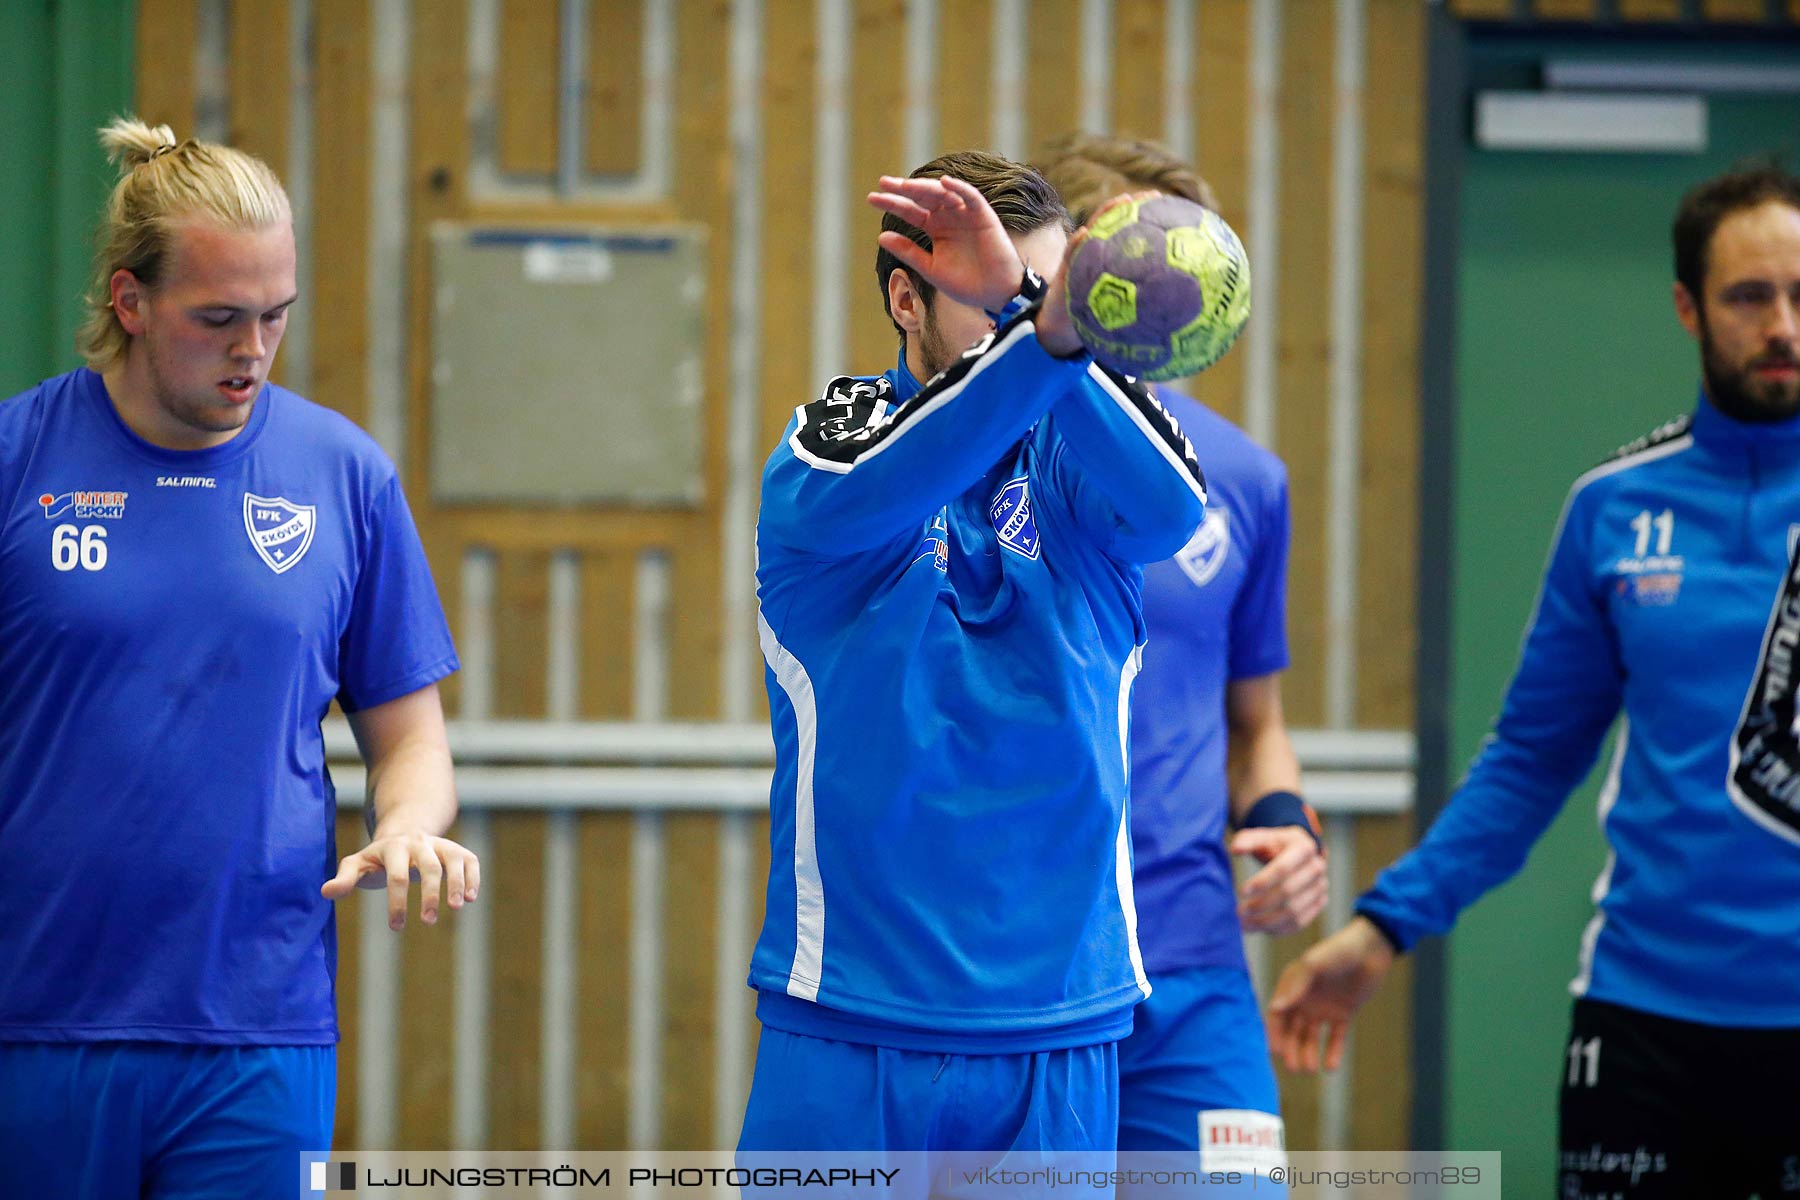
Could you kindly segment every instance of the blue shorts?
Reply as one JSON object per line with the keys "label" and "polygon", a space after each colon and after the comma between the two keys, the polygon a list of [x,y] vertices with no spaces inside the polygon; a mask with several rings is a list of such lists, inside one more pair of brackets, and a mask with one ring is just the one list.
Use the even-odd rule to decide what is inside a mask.
{"label": "blue shorts", "polygon": [[793,1034],[763,1027],[739,1147],[740,1152],[783,1151],[1112,1151],[1117,1128],[1117,1043],[1033,1053],[978,1055],[901,1050]]}
{"label": "blue shorts", "polygon": [[134,1042],[48,1043],[0,1043],[0,1155],[9,1194],[81,1197],[85,1200],[137,1200],[141,1197],[198,1200],[296,1195],[302,1152],[329,1148],[335,1101],[335,1046],[221,1046]]}
{"label": "blue shorts", "polygon": [[[1266,1152],[1284,1146],[1276,1083],[1263,1020],[1249,977],[1241,968],[1198,968],[1151,975],[1152,994],[1135,1009],[1133,1033],[1119,1045],[1120,1095],[1119,1150],[1199,1152],[1201,1169],[1229,1162],[1282,1162]],[[1279,1196],[1284,1191],[1262,1180],[1255,1194],[1260,1197]]]}

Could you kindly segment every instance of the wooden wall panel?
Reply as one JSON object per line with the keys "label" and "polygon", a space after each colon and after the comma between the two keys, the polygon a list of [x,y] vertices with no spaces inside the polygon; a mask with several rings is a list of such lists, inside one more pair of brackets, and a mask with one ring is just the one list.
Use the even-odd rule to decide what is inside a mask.
{"label": "wooden wall panel", "polygon": [[[429,498],[431,285],[429,243],[432,223],[458,214],[464,208],[468,158],[468,132],[461,105],[444,103],[444,96],[463,96],[468,90],[465,18],[468,6],[432,0],[414,0],[409,21],[411,94],[408,105],[408,204],[408,354],[407,454],[403,469],[407,494],[419,522],[451,630],[461,634],[461,576],[465,545],[453,527],[435,518]],[[461,711],[461,673],[441,684],[447,713]]]}
{"label": "wooden wall panel", "polygon": [[[544,875],[546,818],[540,813],[505,812],[492,817],[494,860],[484,865],[483,902],[494,903],[491,955],[494,969],[490,1016],[490,1144],[513,1149],[542,1148],[540,1098],[542,1047]],[[500,552],[495,571],[494,655],[495,667],[494,716],[505,719],[543,718],[546,714],[547,608],[549,555],[538,550]]]}
{"label": "wooden wall panel", "polygon": [[1515,15],[1516,7],[1515,0],[1452,0],[1451,8],[1454,14],[1465,19],[1478,20],[1509,20]]}
{"label": "wooden wall panel", "polygon": [[138,0],[136,30],[137,77],[136,82],[136,115],[150,125],[168,124],[179,140],[194,136],[196,116],[195,47],[198,27],[198,0]]}
{"label": "wooden wall panel", "polygon": [[644,47],[644,8],[640,2],[621,3],[616,0],[590,0],[588,15],[589,43],[587,90],[586,166],[591,172],[626,176],[639,169],[642,147],[640,115],[644,101],[643,51]]}
{"label": "wooden wall panel", "polygon": [[1026,143],[1036,155],[1048,140],[1080,129],[1081,42],[1080,38],[1081,0],[1033,0],[1026,26]]}
{"label": "wooden wall panel", "polygon": [[1165,24],[1163,0],[1115,0],[1111,76],[1111,132],[1132,137],[1160,140],[1164,130]]}
{"label": "wooden wall panel", "polygon": [[712,1149],[713,1087],[716,1038],[713,998],[717,976],[718,818],[711,814],[670,814],[665,820],[667,855],[663,948],[665,1023],[661,1064],[663,1084],[662,1146],[671,1149]]}
{"label": "wooden wall panel", "polygon": [[[1223,215],[1244,240],[1251,264],[1252,305],[1258,304],[1255,280],[1267,264],[1258,257],[1255,231],[1248,226],[1248,114],[1251,108],[1248,66],[1250,59],[1249,0],[1206,0],[1196,21],[1194,63],[1190,85],[1192,126],[1195,131],[1194,165],[1215,191]],[[1242,423],[1245,349],[1241,344],[1201,375],[1185,382],[1183,387],[1227,419]]]}
{"label": "wooden wall panel", "polygon": [[[289,170],[289,137],[292,85],[289,47],[292,36],[292,13],[288,4],[257,3],[252,0],[231,0],[228,11],[229,50],[227,60],[228,143],[263,159],[286,184]],[[277,356],[269,377],[278,384],[290,385],[285,357]],[[311,296],[298,301],[310,309]]]}
{"label": "wooden wall panel", "polygon": [[1329,274],[1332,251],[1328,207],[1332,193],[1333,40],[1317,32],[1331,25],[1331,5],[1325,0],[1299,0],[1284,7],[1280,101],[1279,262],[1262,274],[1279,278],[1279,311],[1267,330],[1278,338],[1276,448],[1289,465],[1292,523],[1289,586],[1289,632],[1293,665],[1283,690],[1290,724],[1310,728],[1323,722],[1324,597],[1330,353]]}
{"label": "wooden wall panel", "polygon": [[580,566],[581,621],[580,678],[580,716],[584,719],[624,720],[631,716],[632,693],[635,556],[624,552],[594,552],[583,555]]}
{"label": "wooden wall panel", "polygon": [[992,146],[992,117],[994,9],[993,0],[942,0],[939,11],[936,92],[938,107],[938,144],[933,153]]}
{"label": "wooden wall panel", "polygon": [[848,248],[844,285],[849,317],[849,360],[834,369],[857,374],[873,374],[892,367],[896,358],[897,336],[881,304],[873,266],[881,214],[867,203],[866,196],[881,174],[904,174],[921,164],[905,162],[902,123],[893,119],[904,107],[906,97],[905,56],[894,49],[905,44],[905,0],[857,0],[853,25],[850,100],[850,178],[846,189]]}
{"label": "wooden wall panel", "polygon": [[1630,21],[1661,22],[1679,20],[1682,14],[1682,0],[1617,0],[1617,10],[1621,20]]}
{"label": "wooden wall panel", "polygon": [[559,5],[536,0],[502,0],[497,89],[499,161],[503,171],[552,176],[558,167]]}
{"label": "wooden wall panel", "polygon": [[263,159],[280,175],[285,176],[288,164],[291,99],[291,68],[288,50],[292,35],[292,12],[287,4],[258,3],[253,0],[231,0],[229,7],[229,49],[227,63],[228,109],[228,143]]}
{"label": "wooden wall panel", "polygon": [[1718,23],[1747,24],[1763,24],[1769,16],[1763,0],[1702,0],[1702,14],[1706,20]]}
{"label": "wooden wall panel", "polygon": [[[1413,728],[1414,722],[1419,441],[1420,431],[1418,363],[1423,275],[1424,101],[1418,81],[1425,77],[1425,11],[1413,0],[1371,0],[1367,43],[1379,57],[1366,63],[1363,232],[1362,463],[1359,498],[1356,722],[1369,728]],[[1352,1058],[1351,1144],[1368,1148],[1406,1145],[1411,1107],[1411,959],[1406,957],[1359,1016]],[[1404,817],[1361,821],[1356,842],[1359,890],[1413,843],[1413,821]]]}
{"label": "wooden wall panel", "polygon": [[1381,66],[1370,63],[1365,101],[1363,240],[1362,465],[1359,495],[1357,672],[1356,723],[1373,729],[1413,727],[1414,606],[1418,565],[1414,534],[1418,524],[1417,465],[1421,448],[1418,361],[1423,277],[1423,98],[1415,81],[1425,74],[1423,14],[1412,0],[1371,0],[1368,45],[1380,48]]}
{"label": "wooden wall panel", "polygon": [[501,812],[491,817],[492,857],[483,863],[483,885],[479,903],[490,905],[492,976],[489,1002],[488,1145],[501,1150],[556,1149],[541,1145],[541,1087],[543,923],[544,913],[543,873],[546,818],[539,813]]}
{"label": "wooden wall panel", "polygon": [[[1332,187],[1334,48],[1330,35],[1333,13],[1328,0],[1300,0],[1283,6],[1279,122],[1279,262],[1262,266],[1262,278],[1278,280],[1279,312],[1265,330],[1278,339],[1276,448],[1288,465],[1292,519],[1288,599],[1288,626],[1292,664],[1284,683],[1284,703],[1290,724],[1308,728],[1323,723],[1324,587],[1327,546],[1327,461],[1330,420],[1329,367],[1331,350],[1328,282],[1332,248],[1328,212]],[[1315,1077],[1281,1075],[1283,1111],[1294,1147],[1318,1147],[1319,1083]],[[1301,951],[1302,943],[1290,937],[1270,942],[1270,963],[1276,972]]]}
{"label": "wooden wall panel", "polygon": [[360,423],[366,423],[368,338],[367,299],[371,140],[369,111],[371,68],[370,19],[367,6],[359,0],[317,0],[314,38],[316,50],[314,99],[315,175],[323,183],[313,189],[313,245],[299,250],[313,259],[314,296],[311,301],[313,399]]}
{"label": "wooden wall panel", "polygon": [[1532,14],[1540,19],[1563,21],[1592,21],[1596,15],[1596,6],[1594,0],[1532,0]]}
{"label": "wooden wall panel", "polygon": [[576,1016],[576,1144],[581,1149],[626,1149],[630,1092],[628,1036],[632,818],[631,814],[586,814],[579,823],[579,859],[582,869],[578,884],[577,943],[579,947]]}
{"label": "wooden wall panel", "polygon": [[[438,924],[428,926],[418,919],[418,899],[415,895],[405,930],[399,935],[401,980],[396,1024],[399,1032],[397,1094],[396,1147],[418,1150],[454,1148],[451,1137],[454,1063],[450,1031],[455,1028],[456,932],[462,914],[440,901]],[[452,829],[446,836],[460,842],[460,827]],[[489,895],[485,883],[478,903],[487,904]]]}
{"label": "wooden wall panel", "polygon": [[758,441],[759,461],[775,445],[797,406],[810,400],[827,381],[812,378],[810,325],[813,207],[817,190],[813,151],[816,117],[812,81],[817,65],[816,5],[810,0],[766,0],[765,63],[761,90],[763,110],[762,207],[764,233],[760,309],[764,316],[764,351],[760,363],[761,435]]}

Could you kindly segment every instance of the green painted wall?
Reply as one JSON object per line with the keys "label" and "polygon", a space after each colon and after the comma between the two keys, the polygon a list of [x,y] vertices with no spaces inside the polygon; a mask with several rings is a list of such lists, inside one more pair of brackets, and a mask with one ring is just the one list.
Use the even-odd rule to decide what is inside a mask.
{"label": "green painted wall", "polygon": [[[1709,152],[1700,156],[1586,155],[1465,151],[1459,251],[1452,631],[1451,728],[1458,762],[1469,760],[1490,725],[1514,665],[1558,514],[1571,481],[1611,450],[1693,405],[1698,381],[1697,351],[1673,315],[1668,227],[1686,187],[1746,155],[1786,146],[1791,165],[1800,160],[1800,98],[1712,98]],[[1596,772],[1565,808],[1520,875],[1467,912],[1450,941],[1446,1002],[1447,1144],[1457,1148],[1502,1150],[1507,1195],[1553,1196],[1556,1102],[1580,933],[1592,914],[1589,892],[1605,858],[1595,818]]]}
{"label": "green painted wall", "polygon": [[133,94],[135,4],[127,0],[22,0],[0,4],[0,78],[7,79],[7,99],[0,107],[0,147],[5,147],[6,169],[0,172],[0,325],[0,397],[11,395],[45,377],[79,364],[72,341],[82,315],[80,299],[91,259],[93,227],[115,175],[96,142],[96,128],[112,115],[129,111]]}

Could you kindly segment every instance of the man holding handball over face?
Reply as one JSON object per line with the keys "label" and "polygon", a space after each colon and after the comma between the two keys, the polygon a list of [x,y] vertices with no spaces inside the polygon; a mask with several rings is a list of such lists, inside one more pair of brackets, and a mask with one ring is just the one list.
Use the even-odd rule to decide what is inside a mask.
{"label": "man holding handball over face", "polygon": [[885,214],[876,265],[885,306],[901,337],[900,361],[884,375],[837,378],[797,413],[765,469],[758,530],[760,622],[777,753],[767,914],[751,965],[763,1032],[739,1150],[1110,1151],[1116,1135],[1116,1044],[1147,987],[1136,943],[1125,807],[1130,694],[1144,642],[1140,564],[1166,557],[1186,542],[1203,515],[1204,488],[1186,438],[1143,388],[1096,366],[1072,331],[1060,291],[1070,222],[1054,191],[1034,170],[969,151],[927,162],[911,179],[884,178],[869,200]]}
{"label": "man holding handball over face", "polygon": [[[265,163],[222,145],[176,140],[168,129],[119,118],[101,136],[124,172],[107,205],[81,351],[89,364],[0,404],[0,882],[0,1161],[18,1194],[106,1200],[294,1195],[303,1151],[329,1147],[335,1092],[335,937],[331,902],[386,874],[391,926],[404,924],[410,873],[420,876],[422,920],[475,898],[480,882],[474,855],[444,837],[456,809],[437,683],[458,664],[394,466],[349,422],[267,381],[295,294],[295,252],[288,198]],[[368,846],[338,862],[320,721],[335,698],[347,713],[366,761],[375,822]]]}

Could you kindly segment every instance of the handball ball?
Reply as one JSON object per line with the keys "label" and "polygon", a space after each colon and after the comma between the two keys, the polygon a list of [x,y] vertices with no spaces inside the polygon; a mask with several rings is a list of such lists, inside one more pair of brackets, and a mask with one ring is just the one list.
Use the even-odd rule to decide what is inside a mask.
{"label": "handball ball", "polygon": [[1078,247],[1068,267],[1067,298],[1074,329],[1094,358],[1108,367],[1152,382],[1194,375],[1220,358],[1234,342],[1249,315],[1251,278],[1245,251],[1237,235],[1217,213],[1178,196],[1153,193],[1114,197],[1092,216],[1087,240]]}

